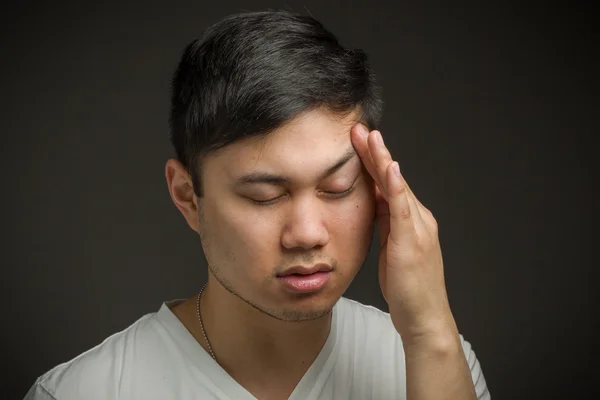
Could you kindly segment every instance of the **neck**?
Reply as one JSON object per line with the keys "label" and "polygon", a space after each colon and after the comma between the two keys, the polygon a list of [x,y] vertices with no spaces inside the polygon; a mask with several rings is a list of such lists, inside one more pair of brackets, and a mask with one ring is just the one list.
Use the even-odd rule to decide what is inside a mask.
{"label": "neck", "polygon": [[[331,313],[314,320],[299,322],[281,321],[256,309],[228,291],[209,272],[209,281],[201,297],[200,306],[204,328],[218,363],[232,376],[247,376],[260,381],[259,375],[271,378],[273,372],[289,371],[292,375],[297,373],[301,377],[317,356],[328,338],[331,326]],[[204,338],[197,339],[207,348]]]}

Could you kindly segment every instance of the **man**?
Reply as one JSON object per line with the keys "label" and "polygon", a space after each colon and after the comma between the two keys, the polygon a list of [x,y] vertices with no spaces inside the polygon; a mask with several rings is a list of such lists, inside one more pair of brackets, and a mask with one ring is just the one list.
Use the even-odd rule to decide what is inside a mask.
{"label": "man", "polygon": [[[208,282],[194,298],[165,302],[156,313],[149,314],[87,352],[39,377],[25,399],[363,399],[490,399],[478,360],[470,345],[459,333],[448,303],[435,218],[411,192],[376,129],[381,115],[381,101],[363,51],[346,49],[314,19],[285,12],[270,11],[233,15],[217,23],[186,48],[172,82],[171,137],[178,158],[167,161],[165,171],[170,196],[190,227],[198,233],[209,268]],[[376,223],[382,243],[378,266],[381,290],[389,306],[389,314],[342,297],[367,255]]]}

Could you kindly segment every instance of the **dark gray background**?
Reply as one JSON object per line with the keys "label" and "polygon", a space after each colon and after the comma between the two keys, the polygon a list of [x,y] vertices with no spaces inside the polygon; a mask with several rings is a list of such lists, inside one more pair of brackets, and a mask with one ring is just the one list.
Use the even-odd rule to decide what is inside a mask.
{"label": "dark gray background", "polygon": [[[571,1],[568,8],[483,2],[417,5],[413,2],[253,1],[220,1],[75,2],[71,4],[23,2],[1,12],[2,93],[1,102],[2,222],[2,359],[7,372],[1,391],[9,398],[21,398],[38,375],[87,349],[158,308],[163,300],[195,295],[207,275],[198,241],[170,200],[163,173],[165,160],[173,155],[167,136],[170,78],[185,45],[206,26],[229,13],[248,9],[285,8],[303,12],[305,6],[347,45],[368,51],[383,91],[386,107],[382,130],[415,193],[438,219],[451,306],[462,334],[473,344],[494,399],[591,398],[599,376],[597,339],[600,332],[598,305],[595,214],[598,202],[592,188],[593,135],[598,133],[598,49],[590,7]],[[386,310],[376,278],[374,252],[346,295]]]}

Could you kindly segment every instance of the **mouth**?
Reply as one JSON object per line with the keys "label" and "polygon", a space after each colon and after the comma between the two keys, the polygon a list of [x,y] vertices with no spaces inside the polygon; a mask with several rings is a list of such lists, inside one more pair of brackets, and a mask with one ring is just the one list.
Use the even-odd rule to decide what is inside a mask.
{"label": "mouth", "polygon": [[305,267],[294,267],[286,271],[282,274],[278,275],[278,278],[286,289],[295,293],[310,293],[317,292],[323,288],[327,283],[331,275],[332,268],[325,264],[318,264],[309,268]]}
{"label": "mouth", "polygon": [[316,264],[312,266],[308,267],[304,266],[295,266],[287,270],[282,273],[277,275],[279,278],[292,275],[311,275],[320,272],[330,272],[332,269],[332,267],[326,264],[322,263],[320,264]]}

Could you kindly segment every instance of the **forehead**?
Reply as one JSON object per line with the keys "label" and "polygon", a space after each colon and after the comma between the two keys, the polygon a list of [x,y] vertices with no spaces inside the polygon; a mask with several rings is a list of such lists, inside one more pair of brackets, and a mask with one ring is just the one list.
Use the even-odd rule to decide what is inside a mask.
{"label": "forehead", "polygon": [[306,113],[266,135],[244,139],[226,147],[214,155],[207,157],[204,164],[205,170],[216,168],[229,177],[234,178],[238,174],[254,170],[267,170],[271,172],[287,172],[291,173],[299,169],[304,171],[307,176],[337,159],[351,148],[350,130],[358,121],[357,112],[344,116],[337,115],[321,110],[316,110]]}

